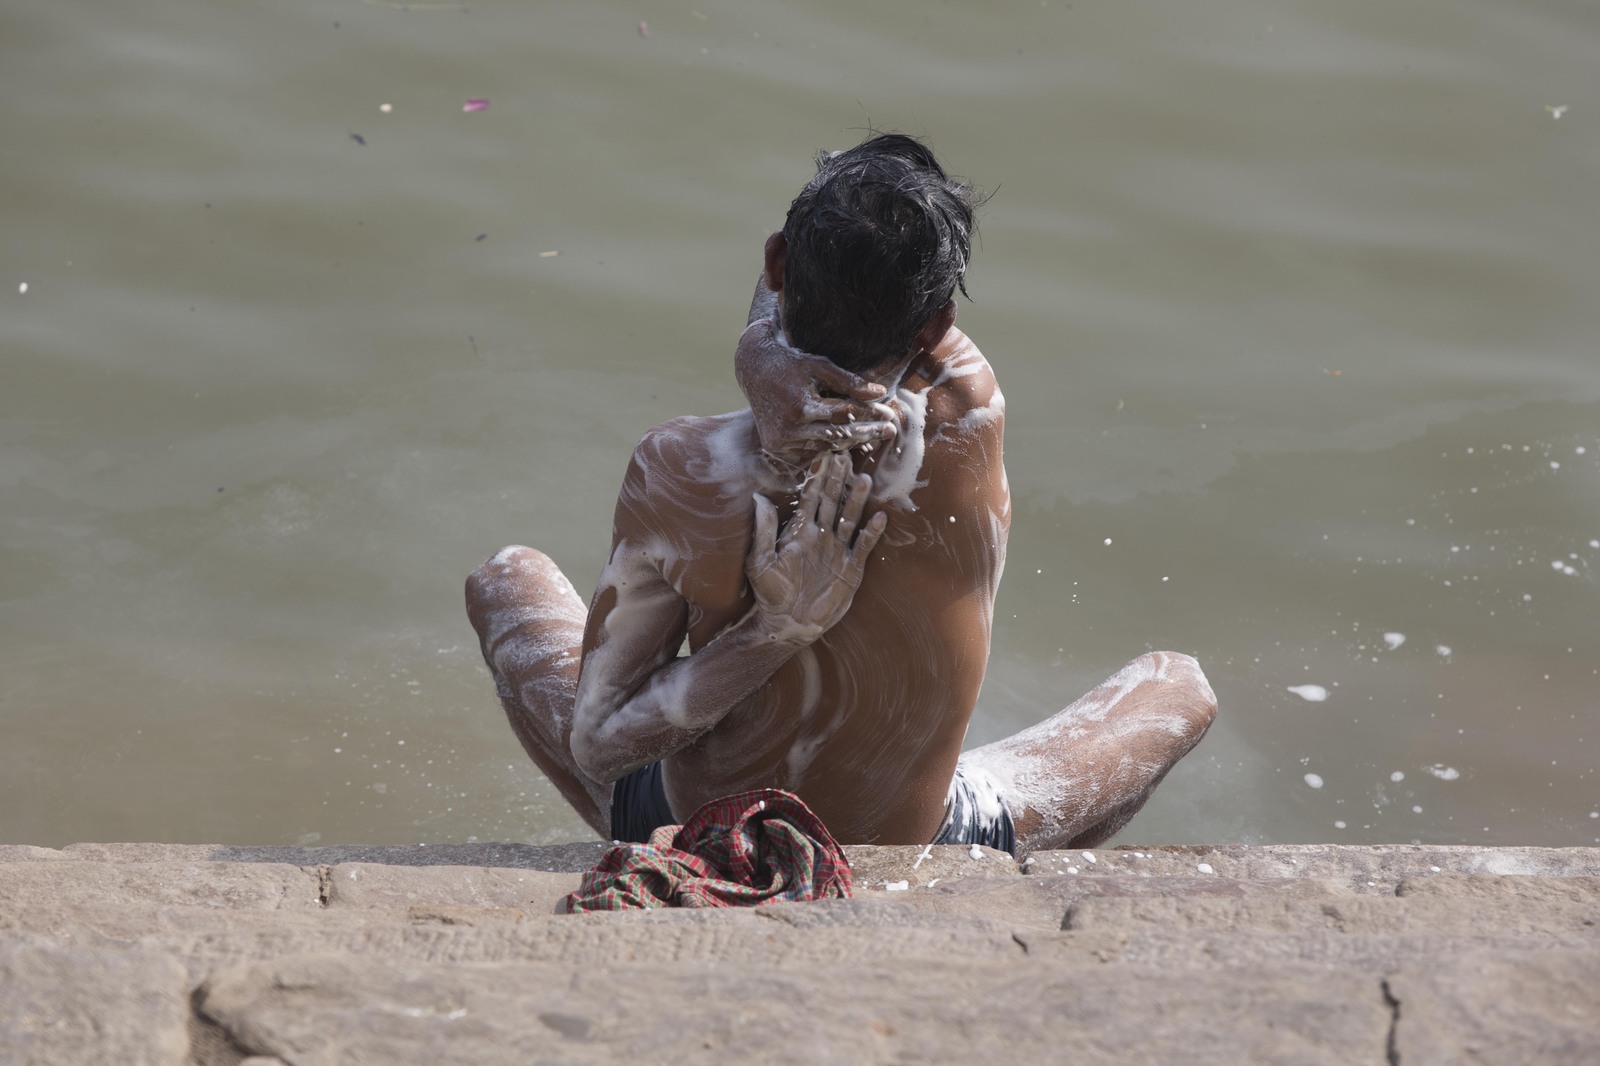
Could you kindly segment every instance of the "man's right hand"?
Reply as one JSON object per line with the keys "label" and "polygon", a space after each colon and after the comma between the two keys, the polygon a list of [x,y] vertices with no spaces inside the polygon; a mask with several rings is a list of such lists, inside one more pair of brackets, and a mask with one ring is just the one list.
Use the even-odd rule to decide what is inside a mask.
{"label": "man's right hand", "polygon": [[749,402],[764,452],[796,465],[806,465],[820,450],[845,451],[858,446],[891,440],[899,430],[899,418],[893,407],[884,402],[888,390],[835,365],[830,360],[793,349],[781,342],[775,319],[759,318],[751,322],[740,337],[735,359],[736,377]]}
{"label": "man's right hand", "polygon": [[797,508],[780,534],[775,504],[759,494],[755,496],[755,532],[745,571],[754,593],[761,624],[772,640],[803,647],[816,641],[846,614],[864,575],[864,565],[887,524],[887,515],[880,510],[862,526],[861,519],[871,487],[871,477],[854,474],[847,454],[827,451],[812,462]]}

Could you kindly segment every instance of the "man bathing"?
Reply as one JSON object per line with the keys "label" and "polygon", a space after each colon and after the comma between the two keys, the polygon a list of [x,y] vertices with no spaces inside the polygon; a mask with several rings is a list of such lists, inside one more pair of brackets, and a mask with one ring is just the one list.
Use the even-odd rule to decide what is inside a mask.
{"label": "man bathing", "polygon": [[706,801],[754,788],[777,787],[799,794],[842,843],[980,843],[1015,852],[1100,844],[1127,823],[1171,767],[1201,739],[1216,713],[1213,693],[1194,659],[1165,651],[1143,655],[1066,709],[1010,738],[961,753],[988,659],[994,597],[1003,566],[1011,508],[1002,457],[1004,400],[984,356],[952,323],[970,251],[974,199],[917,140],[890,133],[825,158],[765,247],[765,266],[735,363],[751,408],[715,417],[681,417],[650,430],[635,449],[617,501],[611,550],[589,610],[551,559],[528,547],[505,548],[467,579],[467,608],[514,730],[527,751],[597,834],[641,842],[655,826],[680,822]]}

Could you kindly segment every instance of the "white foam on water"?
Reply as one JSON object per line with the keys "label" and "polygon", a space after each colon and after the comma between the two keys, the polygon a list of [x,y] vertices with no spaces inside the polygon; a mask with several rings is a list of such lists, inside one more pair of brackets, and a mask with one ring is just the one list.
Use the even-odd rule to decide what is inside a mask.
{"label": "white foam on water", "polygon": [[1295,694],[1309,702],[1325,702],[1329,696],[1329,690],[1323,686],[1314,684],[1306,684],[1295,686],[1288,686],[1287,691]]}
{"label": "white foam on water", "polygon": [[1437,763],[1423,768],[1423,770],[1441,780],[1452,781],[1459,779],[1460,771],[1455,768],[1442,764]]}
{"label": "white foam on water", "polygon": [[1449,645],[1440,644],[1435,647],[1436,654],[1445,657],[1452,655],[1452,649]]}
{"label": "white foam on water", "polygon": [[1390,773],[1390,781],[1397,783],[1403,781],[1405,777],[1404,771],[1396,771]]}
{"label": "white foam on water", "polygon": [[1342,820],[1336,820],[1334,823],[1334,827],[1341,830],[1347,828],[1347,823]]}
{"label": "white foam on water", "polygon": [[1307,786],[1313,789],[1321,789],[1324,785],[1324,781],[1322,777],[1315,773],[1305,773],[1304,780]]}
{"label": "white foam on water", "polygon": [[1398,632],[1384,632],[1383,638],[1389,649],[1393,650],[1398,648],[1404,644],[1406,640],[1405,634]]}

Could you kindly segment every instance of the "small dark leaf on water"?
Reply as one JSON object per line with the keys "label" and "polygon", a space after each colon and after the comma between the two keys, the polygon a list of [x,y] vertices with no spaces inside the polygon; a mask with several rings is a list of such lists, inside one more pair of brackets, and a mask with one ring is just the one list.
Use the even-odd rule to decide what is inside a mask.
{"label": "small dark leaf on water", "polygon": [[224,491],[224,487],[219,487],[216,491],[220,493]]}
{"label": "small dark leaf on water", "polygon": [[355,141],[358,145],[365,146],[367,142],[361,134],[351,131],[349,135],[351,139]]}
{"label": "small dark leaf on water", "polygon": [[482,233],[475,238],[475,242],[480,242],[486,239],[487,235],[486,233]]}

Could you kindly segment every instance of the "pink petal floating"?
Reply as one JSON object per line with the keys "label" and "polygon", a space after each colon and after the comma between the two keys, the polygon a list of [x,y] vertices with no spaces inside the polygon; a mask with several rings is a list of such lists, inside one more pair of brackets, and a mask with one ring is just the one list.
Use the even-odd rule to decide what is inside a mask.
{"label": "pink petal floating", "polygon": [[489,106],[489,100],[482,98],[473,98],[465,101],[463,108],[463,112],[476,112],[486,110]]}
{"label": "pink petal floating", "polygon": [[640,21],[638,25],[638,33],[641,38],[648,38],[650,35],[650,29],[647,21]]}

